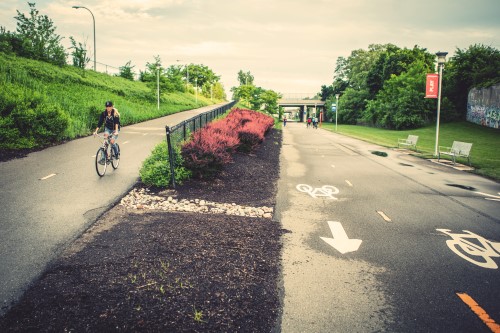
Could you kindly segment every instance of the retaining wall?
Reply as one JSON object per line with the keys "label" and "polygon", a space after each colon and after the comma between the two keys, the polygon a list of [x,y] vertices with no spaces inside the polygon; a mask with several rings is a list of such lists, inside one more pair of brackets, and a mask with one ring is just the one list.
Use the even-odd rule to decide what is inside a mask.
{"label": "retaining wall", "polygon": [[466,120],[478,124],[488,127],[499,129],[500,127],[500,84],[487,88],[477,89],[475,88],[470,90],[468,97],[467,110]]}

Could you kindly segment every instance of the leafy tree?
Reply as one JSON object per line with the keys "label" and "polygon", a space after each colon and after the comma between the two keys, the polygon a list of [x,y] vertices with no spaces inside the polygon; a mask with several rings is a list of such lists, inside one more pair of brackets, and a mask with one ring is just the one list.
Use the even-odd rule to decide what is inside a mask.
{"label": "leafy tree", "polygon": [[481,44],[475,44],[466,49],[461,49],[457,48],[455,54],[445,66],[443,77],[443,90],[442,95],[448,97],[455,107],[459,118],[465,119],[467,110],[467,100],[470,89],[477,87],[487,87],[500,82],[500,51],[490,46],[486,46]]}
{"label": "leafy tree", "polygon": [[337,107],[338,117],[338,122],[348,124],[357,124],[358,119],[362,116],[362,112],[365,108],[369,94],[367,89],[357,90],[353,88],[347,88],[342,96],[339,100],[339,103]]}
{"label": "leafy tree", "polygon": [[189,75],[189,82],[193,85],[197,85],[198,87],[202,87],[206,84],[209,84],[217,82],[220,80],[220,76],[216,75],[210,68],[204,65],[200,64],[201,65],[195,64],[188,65]]}
{"label": "leafy tree", "polygon": [[56,28],[51,20],[45,15],[40,15],[39,11],[35,8],[35,3],[28,3],[30,10],[29,17],[25,15],[17,10],[17,16],[15,17],[17,21],[17,34],[22,43],[15,51],[18,55],[29,58],[49,62],[61,66],[66,65],[66,54],[63,47],[60,43],[63,38],[55,33]]}
{"label": "leafy tree", "polygon": [[22,41],[15,33],[8,31],[3,27],[0,26],[0,52],[3,52],[7,54],[14,54],[18,53],[17,51],[21,49]]}
{"label": "leafy tree", "polygon": [[129,80],[133,81],[135,77],[135,73],[132,69],[136,66],[131,66],[131,61],[128,61],[125,65],[120,67],[118,76],[122,77]]}
{"label": "leafy tree", "polygon": [[227,96],[226,95],[224,87],[221,82],[215,82],[213,86],[213,91],[212,89],[213,97],[214,98],[220,100],[226,100]]}
{"label": "leafy tree", "polygon": [[265,107],[264,108],[265,111],[270,114],[274,114],[279,113],[278,102],[278,101],[282,96],[282,95],[272,90],[264,90],[260,95],[260,99]]}
{"label": "leafy tree", "polygon": [[246,72],[246,73],[241,70],[238,73],[238,80],[241,86],[242,85],[253,85],[254,83],[254,76],[252,75],[250,71]]}
{"label": "leafy tree", "polygon": [[91,58],[87,57],[87,52],[86,45],[79,42],[78,45],[74,38],[70,36],[71,44],[73,45],[69,48],[73,50],[72,51],[73,62],[73,66],[84,69],[90,60],[90,59]]}
{"label": "leafy tree", "polygon": [[374,98],[378,92],[378,91],[382,89],[384,82],[390,79],[392,75],[399,75],[404,72],[416,61],[422,61],[429,69],[433,67],[435,56],[427,52],[427,50],[416,46],[412,49],[402,49],[390,43],[383,52],[379,56],[376,62],[370,68],[366,81],[371,97]]}
{"label": "leafy tree", "polygon": [[408,69],[400,75],[392,75],[390,79],[385,81],[383,87],[378,93],[375,99],[369,101],[366,108],[363,119],[375,125],[397,130],[415,128],[423,126],[433,118],[433,112],[435,100],[424,99],[425,89],[426,74],[429,70],[428,65],[422,61],[412,63]]}

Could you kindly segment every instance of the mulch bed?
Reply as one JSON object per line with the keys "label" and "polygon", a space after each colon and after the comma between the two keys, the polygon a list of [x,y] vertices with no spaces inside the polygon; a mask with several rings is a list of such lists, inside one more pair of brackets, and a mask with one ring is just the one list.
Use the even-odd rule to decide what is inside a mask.
{"label": "mulch bed", "polygon": [[[277,329],[281,307],[278,283],[280,272],[281,236],[283,231],[279,222],[269,219],[220,215],[151,211],[131,211],[117,205],[105,214],[58,258],[47,269],[0,321],[0,332],[111,332],[116,331],[125,332],[270,332]],[[279,157],[281,146],[281,132],[273,129],[259,148],[251,155],[238,154],[215,180],[190,181],[176,188],[177,198],[199,199],[253,206],[275,206],[279,171]],[[171,195],[172,191],[155,190],[158,195]]]}

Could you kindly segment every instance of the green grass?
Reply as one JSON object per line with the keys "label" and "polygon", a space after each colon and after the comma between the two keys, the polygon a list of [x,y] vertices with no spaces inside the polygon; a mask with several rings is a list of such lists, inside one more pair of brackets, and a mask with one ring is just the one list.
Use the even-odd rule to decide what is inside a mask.
{"label": "green grass", "polygon": [[[122,125],[127,125],[219,102],[205,97],[200,94],[196,95],[189,93],[162,93],[160,99],[160,109],[157,108],[156,86],[150,82],[150,86],[143,82],[129,80],[90,70],[84,70],[71,66],[58,67],[47,63],[9,55],[0,52],[0,86],[8,90],[9,96],[15,96],[15,103],[20,104],[30,105],[35,95],[47,105],[52,105],[59,108],[69,116],[69,123],[63,134],[64,139],[71,139],[90,134],[95,129],[98,119],[99,111],[104,109],[104,102],[111,99],[120,113]],[[0,111],[4,117],[7,113],[1,107],[6,103],[0,99]]]}
{"label": "green grass", "polygon": [[[467,122],[455,122],[440,124],[439,146],[446,146],[451,147],[453,141],[459,141],[473,143],[471,154],[471,159],[472,165],[476,168],[475,173],[500,181],[500,130],[486,127]],[[417,129],[400,131],[352,125],[338,125],[337,130],[338,133],[391,148],[397,147],[398,138],[407,138],[409,134],[419,136],[417,148],[422,157],[427,158],[433,158],[435,147],[436,126],[432,125]],[[335,132],[335,124],[329,123],[322,123],[322,128]],[[458,161],[462,163],[468,160],[459,158]]]}

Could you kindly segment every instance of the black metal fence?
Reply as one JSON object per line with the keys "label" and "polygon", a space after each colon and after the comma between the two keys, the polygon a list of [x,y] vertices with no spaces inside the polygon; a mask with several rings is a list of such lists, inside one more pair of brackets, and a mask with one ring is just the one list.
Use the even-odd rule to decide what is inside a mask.
{"label": "black metal fence", "polygon": [[221,115],[225,114],[229,110],[236,104],[236,101],[232,101],[232,102],[201,114],[191,118],[171,127],[170,128],[170,134],[173,145],[179,145],[184,141],[188,139],[190,134],[203,127],[207,124]]}
{"label": "black metal fence", "polygon": [[171,171],[171,179],[172,185],[175,189],[175,176],[174,153],[173,146],[178,146],[188,139],[190,134],[203,127],[221,115],[225,114],[229,110],[236,104],[236,100],[229,103],[191,118],[171,127],[166,126],[166,132],[168,149],[170,164],[169,164]]}

